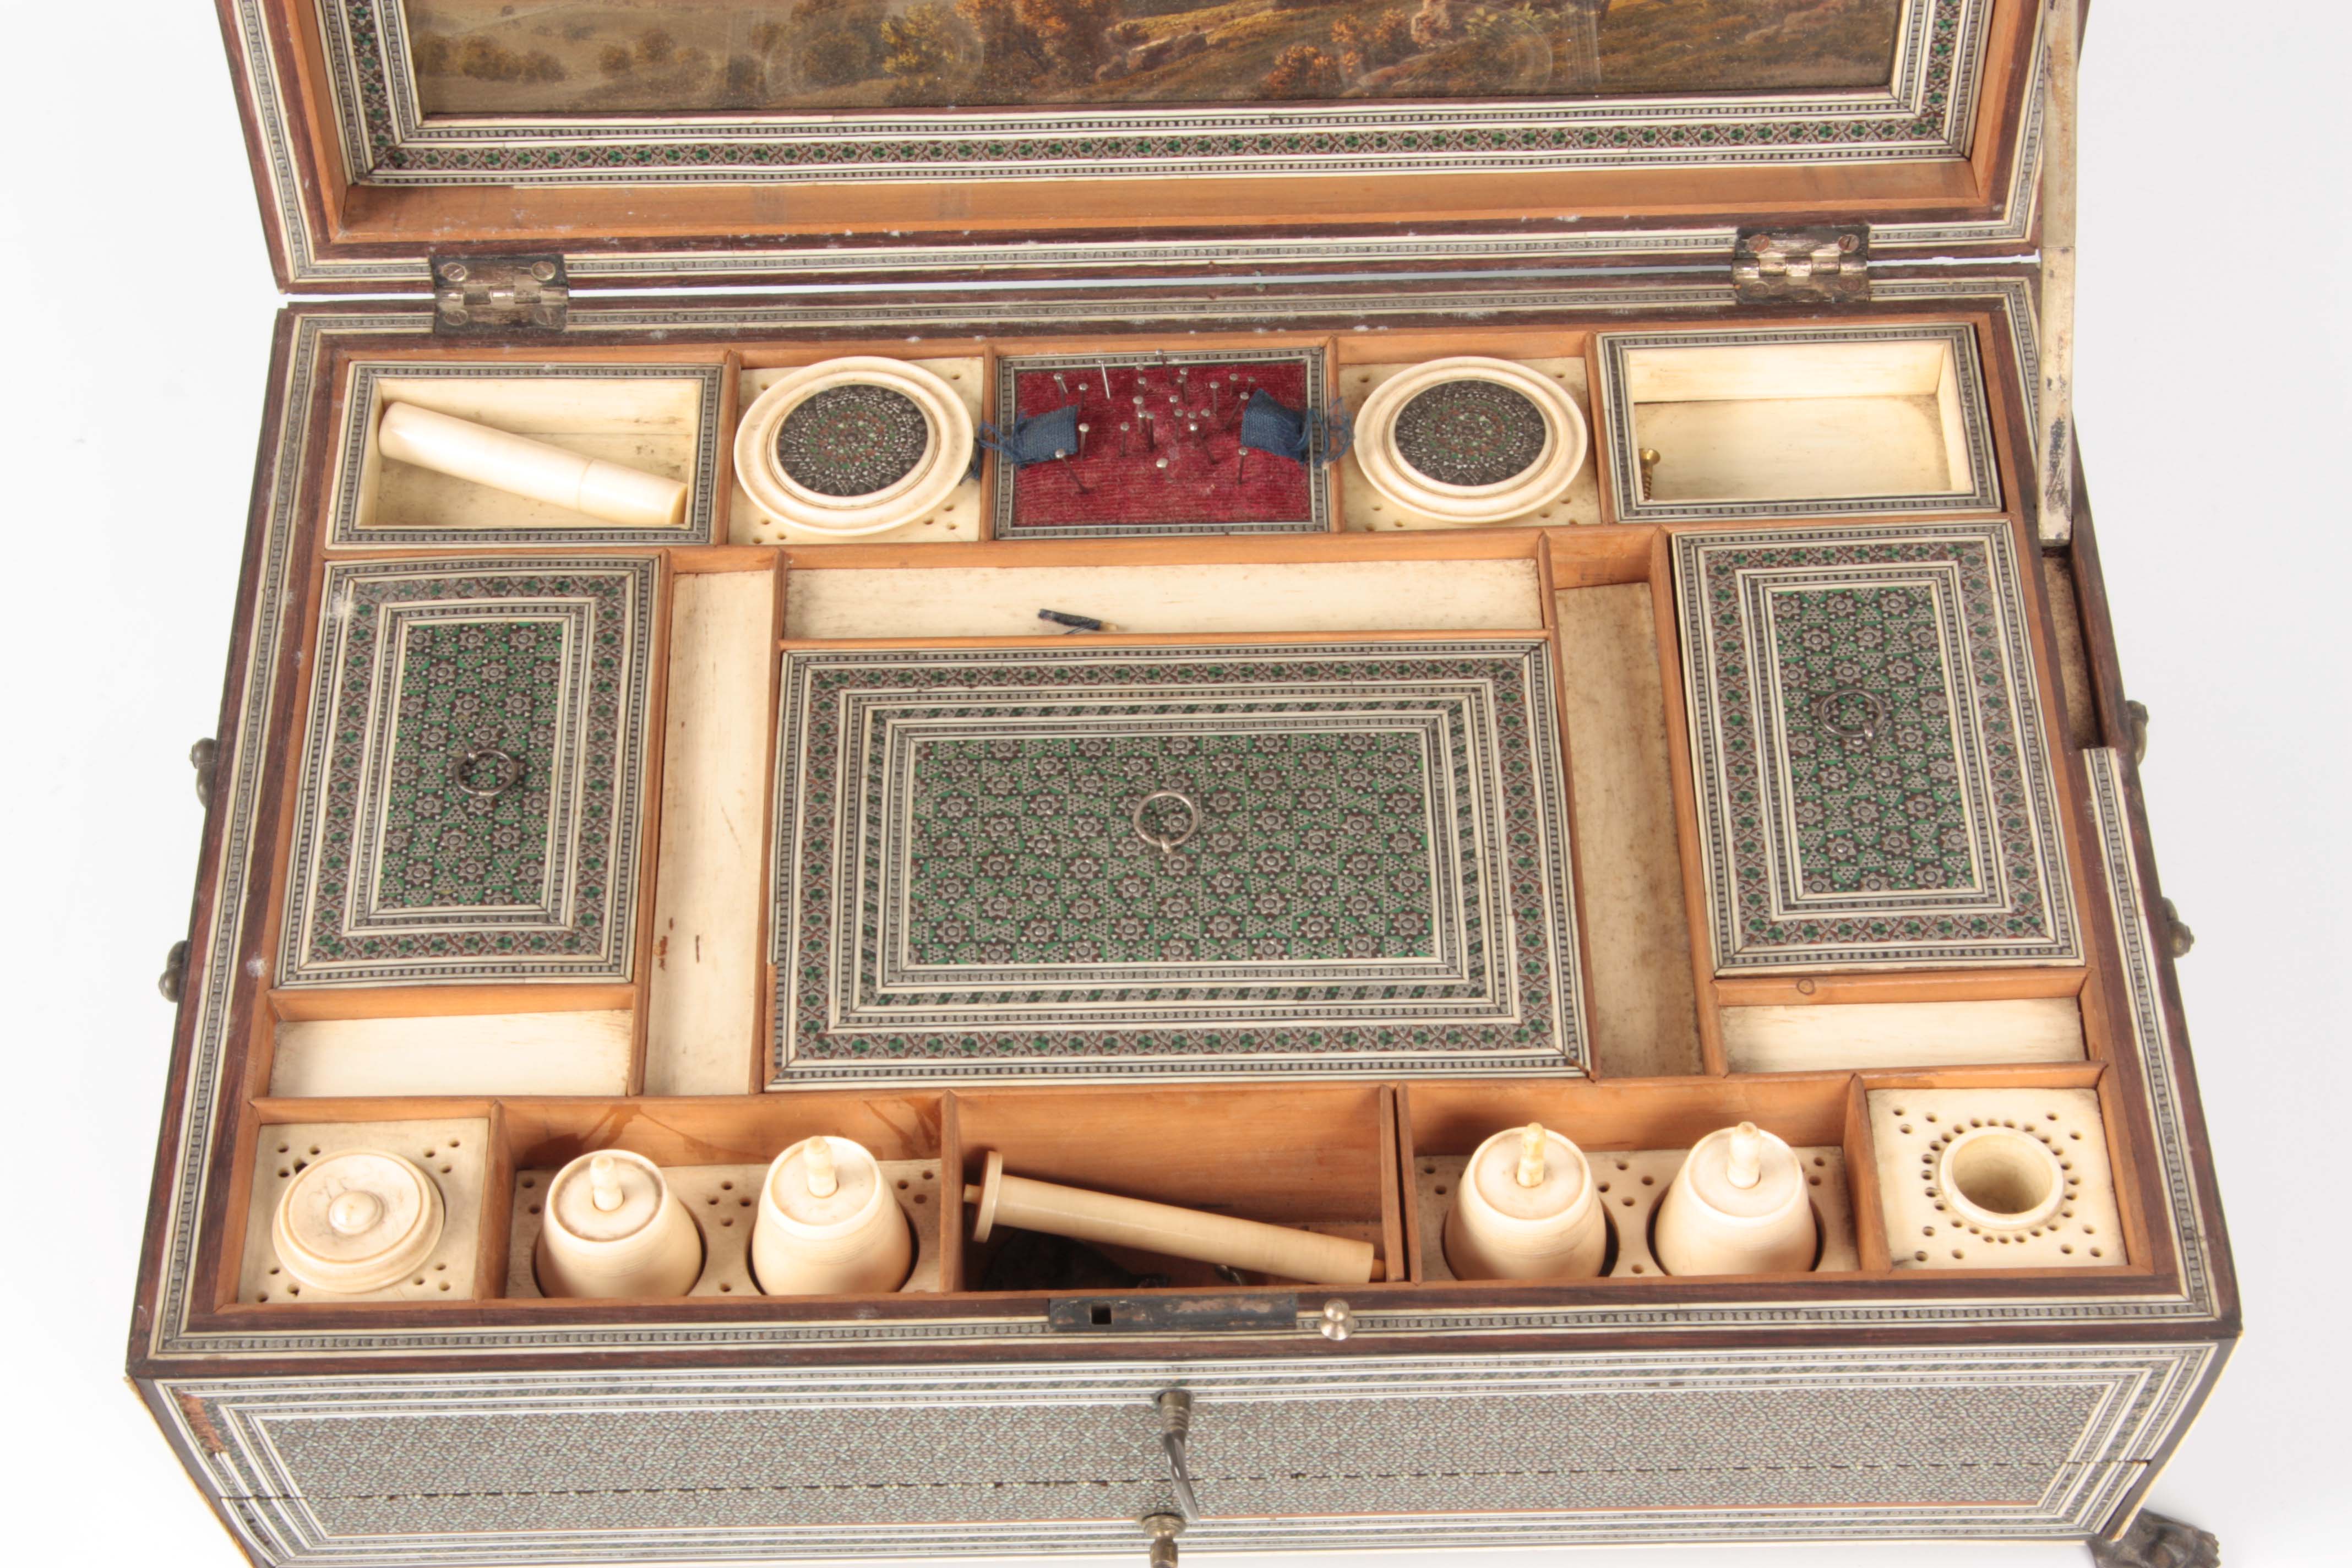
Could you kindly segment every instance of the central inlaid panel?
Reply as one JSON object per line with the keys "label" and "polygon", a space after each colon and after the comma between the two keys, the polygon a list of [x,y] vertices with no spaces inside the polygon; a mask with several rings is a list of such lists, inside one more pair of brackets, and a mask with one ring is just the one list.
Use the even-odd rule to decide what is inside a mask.
{"label": "central inlaid panel", "polygon": [[1563,795],[1545,644],[1519,638],[1390,644],[792,653],[784,664],[776,846],[774,1084],[938,1078],[1198,1076],[1207,1073],[1579,1070],[1583,1063]]}

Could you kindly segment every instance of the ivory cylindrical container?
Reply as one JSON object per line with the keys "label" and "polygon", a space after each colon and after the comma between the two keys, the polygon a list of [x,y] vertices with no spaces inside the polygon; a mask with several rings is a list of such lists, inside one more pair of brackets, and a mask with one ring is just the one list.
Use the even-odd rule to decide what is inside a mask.
{"label": "ivory cylindrical container", "polygon": [[817,1134],[786,1149],[771,1163],[763,1182],[752,1234],[751,1268],[761,1291],[770,1295],[865,1294],[896,1291],[912,1268],[913,1248],[909,1225],[875,1157],[865,1147],[846,1138]]}
{"label": "ivory cylindrical container", "polygon": [[964,1202],[976,1206],[974,1241],[986,1241],[997,1224],[1101,1244],[1121,1246],[1318,1284],[1365,1283],[1379,1276],[1378,1249],[1367,1242],[1047,1183],[1005,1173],[1001,1152],[992,1150],[987,1155],[982,1184],[964,1186]]}
{"label": "ivory cylindrical container", "polygon": [[1588,1163],[1575,1144],[1560,1133],[1533,1124],[1496,1133],[1479,1145],[1463,1172],[1444,1230],[1443,1244],[1447,1263],[1457,1279],[1574,1279],[1598,1276],[1607,1253],[1607,1222]]}
{"label": "ivory cylindrical container", "polygon": [[1999,1235],[2024,1234],[2039,1230],[2057,1215],[2066,1195],[2066,1176],[2056,1153],[2042,1140],[2007,1126],[1971,1128],[1953,1139],[1937,1161],[1937,1185],[1955,1215],[1980,1231]]}
{"label": "ivory cylindrical container", "polygon": [[415,405],[397,402],[385,405],[379,426],[376,443],[383,456],[530,499],[564,507],[608,522],[638,527],[678,527],[683,521],[688,488],[678,481]]}
{"label": "ivory cylindrical container", "polygon": [[538,1283],[545,1297],[593,1299],[677,1297],[688,1293],[701,1272],[704,1243],[698,1225],[648,1158],[616,1149],[583,1155],[565,1165],[551,1182],[543,1205],[543,1223],[536,1252]]}
{"label": "ivory cylindrical container", "polygon": [[1694,1146],[1660,1203],[1651,1240],[1659,1266],[1672,1275],[1780,1273],[1810,1270],[1819,1248],[1818,1230],[1801,1161],[1782,1139],[1748,1122],[1708,1134]]}
{"label": "ivory cylindrical container", "polygon": [[273,1222],[272,1237],[282,1268],[303,1286],[331,1293],[361,1293],[392,1286],[425,1262],[440,1241],[446,1215],[438,1185],[414,1163],[397,1154],[359,1149],[333,1154],[308,1165],[292,1179],[281,1197]]}

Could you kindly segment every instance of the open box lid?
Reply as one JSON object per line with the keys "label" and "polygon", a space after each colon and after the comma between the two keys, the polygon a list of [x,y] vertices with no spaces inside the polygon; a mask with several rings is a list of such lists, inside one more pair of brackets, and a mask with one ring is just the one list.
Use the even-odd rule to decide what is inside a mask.
{"label": "open box lid", "polygon": [[1775,252],[1826,263],[1798,277],[1816,288],[1867,258],[2011,258],[2032,250],[2042,134],[2045,16],[2058,0],[220,0],[279,285],[297,292],[423,290],[432,258],[551,257],[563,287],[811,286],[883,281],[961,287],[1037,279],[1660,267],[1722,272],[1743,229],[1763,231],[1739,257],[1782,279]]}

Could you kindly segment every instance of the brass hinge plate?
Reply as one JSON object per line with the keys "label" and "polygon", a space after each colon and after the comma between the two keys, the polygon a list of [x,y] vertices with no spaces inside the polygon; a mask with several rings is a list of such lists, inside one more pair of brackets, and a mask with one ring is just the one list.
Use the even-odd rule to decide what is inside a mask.
{"label": "brass hinge plate", "polygon": [[1296,1328],[1298,1307],[1295,1292],[1201,1296],[1109,1296],[1055,1298],[1048,1304],[1049,1329],[1055,1332],[1114,1334],[1289,1331]]}
{"label": "brass hinge plate", "polygon": [[510,256],[436,256],[430,258],[434,291],[435,333],[458,336],[523,331],[561,331],[566,324],[569,300],[568,275],[561,254]]}
{"label": "brass hinge plate", "polygon": [[1732,267],[1735,291],[1741,303],[1863,301],[1870,299],[1868,226],[1853,224],[1786,228],[1744,227],[1738,232]]}

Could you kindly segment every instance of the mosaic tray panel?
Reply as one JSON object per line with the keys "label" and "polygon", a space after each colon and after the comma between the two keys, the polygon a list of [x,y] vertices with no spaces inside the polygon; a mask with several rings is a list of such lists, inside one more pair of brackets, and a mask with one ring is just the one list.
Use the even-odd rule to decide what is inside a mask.
{"label": "mosaic tray panel", "polygon": [[630,970],[656,575],[653,561],[604,557],[530,562],[375,562],[329,566],[295,830],[278,984],[288,985],[532,979],[627,979]]}
{"label": "mosaic tray panel", "polygon": [[[1583,1060],[1563,788],[1544,642],[1514,638],[1413,643],[1006,650],[868,650],[787,654],[782,685],[772,955],[776,967],[774,1088],[837,1079],[1196,1077],[1205,1073],[1580,1070]],[[1193,835],[1170,852],[1148,845],[1133,824],[1139,802],[1167,789],[1197,803]]]}
{"label": "mosaic tray panel", "polygon": [[1330,400],[1325,356],[1319,347],[1136,355],[1043,355],[1006,358],[998,363],[995,405],[1000,426],[1076,403],[1089,430],[1071,462],[1041,462],[1019,468],[1001,458],[992,467],[994,531],[997,538],[1107,538],[1205,534],[1324,532],[1331,526],[1328,470],[1255,450],[1243,464],[1237,442],[1241,406],[1259,388],[1293,409],[1324,409]]}
{"label": "mosaic tray panel", "polygon": [[1998,521],[1936,529],[1831,529],[1680,535],[1674,541],[1693,759],[1717,969],[2076,963],[2082,952],[2022,598],[2006,524]]}

